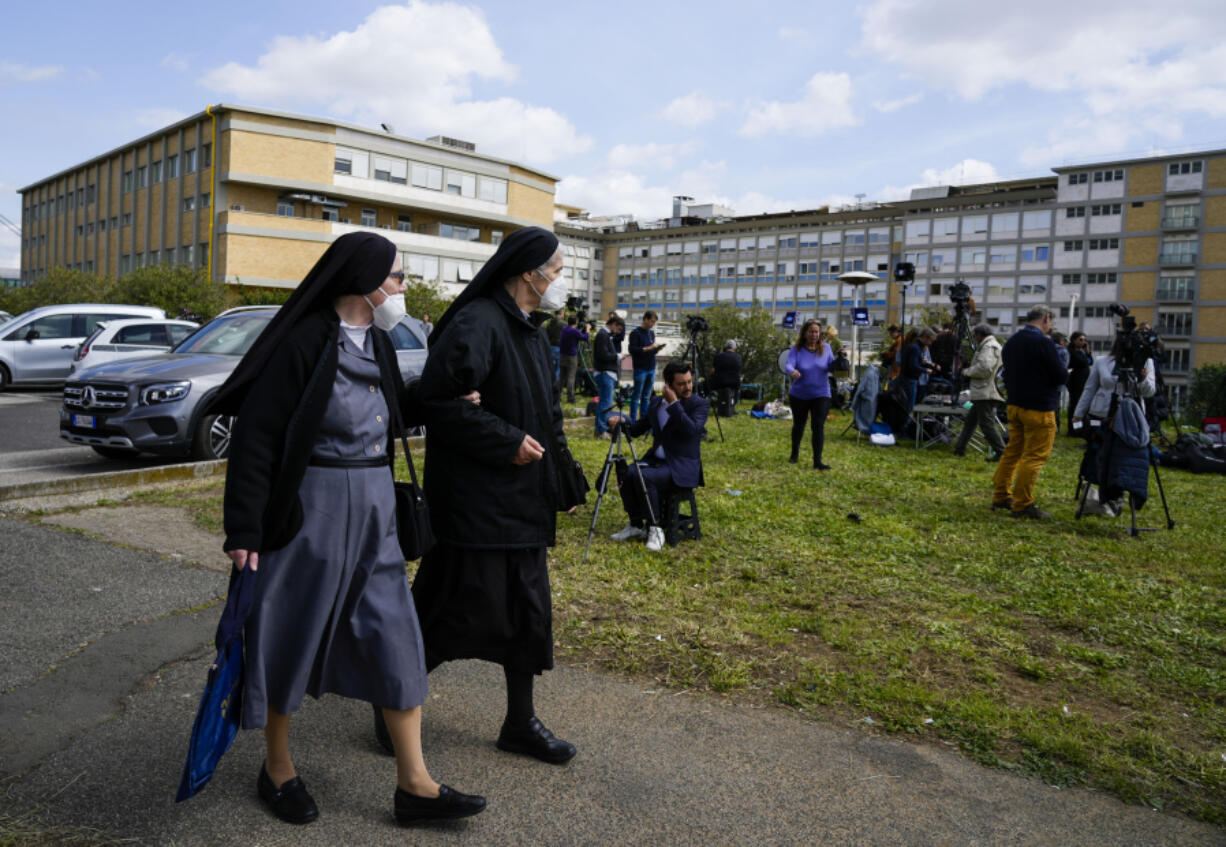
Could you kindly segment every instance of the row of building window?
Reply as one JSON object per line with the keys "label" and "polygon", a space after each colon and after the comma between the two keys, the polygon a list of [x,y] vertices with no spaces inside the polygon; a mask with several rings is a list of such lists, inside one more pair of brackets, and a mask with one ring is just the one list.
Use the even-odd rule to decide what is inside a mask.
{"label": "row of building window", "polygon": [[426,164],[337,146],[334,159],[334,173],[404,185],[411,184],[415,187],[506,205],[507,200],[507,180]]}
{"label": "row of building window", "polygon": [[1083,173],[1068,174],[1067,179],[1067,185],[1073,185],[1086,184],[1092,180],[1095,183],[1118,181],[1124,180],[1124,169],[1109,169]]}

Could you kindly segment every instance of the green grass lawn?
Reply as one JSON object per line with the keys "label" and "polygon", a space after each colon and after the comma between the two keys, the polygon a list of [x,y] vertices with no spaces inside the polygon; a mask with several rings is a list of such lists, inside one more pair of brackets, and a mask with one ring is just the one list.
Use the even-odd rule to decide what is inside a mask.
{"label": "green grass lawn", "polygon": [[[836,415],[827,424],[826,473],[810,469],[806,443],[799,466],[786,464],[790,423],[739,416],[721,421],[728,441],[720,444],[714,425],[703,452],[707,485],[697,493],[704,538],[651,554],[641,543],[613,543],[607,537],[626,523],[616,492],[605,497],[588,563],[581,562],[596,495],[573,516],[562,516],[551,562],[559,659],[667,687],[714,692],[737,701],[773,704],[815,720],[955,745],[977,762],[1029,773],[1054,785],[1094,785],[1126,799],[1226,824],[1226,478],[1166,470],[1162,477],[1177,527],[1129,538],[1126,517],[1073,519],[1075,479],[1082,443],[1062,436],[1039,481],[1038,503],[1055,514],[1049,521],[1022,521],[989,509],[992,471],[979,454],[954,458],[948,448],[876,447],[841,434],[849,418]],[[220,482],[192,494],[156,492],[137,500],[172,503],[191,509],[201,526],[220,532]],[[571,449],[593,479],[609,448],[584,429],[570,431]],[[1142,526],[1166,526],[1151,474],[1151,500],[1140,515]]]}
{"label": "green grass lawn", "polygon": [[[567,660],[678,688],[706,690],[780,705],[811,718],[955,744],[976,761],[1031,773],[1055,785],[1096,785],[1126,799],[1226,823],[1226,496],[1226,478],[1166,470],[1161,473],[1177,528],[1128,537],[1127,517],[1074,519],[1074,489],[1082,442],[1061,436],[1038,485],[1038,503],[1055,514],[1048,521],[1022,521],[989,509],[993,466],[977,454],[955,458],[947,448],[877,447],[841,434],[849,418],[835,415],[827,424],[826,473],[810,469],[807,439],[799,466],[787,464],[790,422],[737,417],[722,421],[727,441],[721,444],[713,425],[703,453],[707,485],[697,495],[704,538],[658,553],[607,538],[626,521],[616,493],[605,496],[588,564],[581,563],[595,497],[574,516],[562,518],[552,569],[559,654]],[[609,446],[577,431],[570,436],[572,451],[594,478]],[[1138,515],[1141,526],[1166,526],[1152,474],[1149,505]]]}

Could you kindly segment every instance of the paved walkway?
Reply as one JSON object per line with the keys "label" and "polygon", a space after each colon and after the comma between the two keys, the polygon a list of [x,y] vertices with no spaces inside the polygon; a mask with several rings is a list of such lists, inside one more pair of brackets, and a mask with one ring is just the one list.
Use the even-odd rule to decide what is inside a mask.
{"label": "paved walkway", "polygon": [[186,804],[172,802],[207,662],[225,576],[180,556],[170,559],[53,528],[0,520],[0,779],[0,841],[4,835],[4,816],[37,816],[44,826],[78,828],[143,844],[206,845],[338,844],[723,845],[1226,845],[1226,831],[1082,790],[1058,790],[1010,773],[980,768],[945,747],[918,745],[808,722],[782,711],[733,707],[715,698],[655,690],[566,667],[547,674],[538,687],[537,706],[546,723],[579,746],[579,756],[566,767],[553,767],[494,749],[503,699],[501,671],[479,662],[455,663],[434,672],[425,717],[426,756],[436,779],[489,797],[489,810],[472,820],[405,832],[390,817],[395,766],[373,744],[368,706],[333,697],[308,702],[294,722],[296,764],[322,809],[319,821],[302,829],[280,824],[258,804],[253,787],[263,754],[260,734],[242,733],[209,787]]}

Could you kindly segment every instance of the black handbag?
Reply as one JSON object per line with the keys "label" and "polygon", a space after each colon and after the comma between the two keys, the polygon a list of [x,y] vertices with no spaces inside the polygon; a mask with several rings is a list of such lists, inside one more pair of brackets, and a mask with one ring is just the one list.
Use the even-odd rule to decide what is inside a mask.
{"label": "black handbag", "polygon": [[581,464],[575,459],[566,445],[555,441],[555,466],[557,478],[558,500],[558,511],[567,511],[576,506],[585,504],[587,492],[591,489]]}
{"label": "black handbag", "polygon": [[398,539],[406,561],[419,559],[435,545],[435,537],[431,525],[427,501],[416,476],[414,463],[401,421],[399,409],[393,401],[391,412],[392,422],[399,433],[410,475],[410,481],[394,481]]}

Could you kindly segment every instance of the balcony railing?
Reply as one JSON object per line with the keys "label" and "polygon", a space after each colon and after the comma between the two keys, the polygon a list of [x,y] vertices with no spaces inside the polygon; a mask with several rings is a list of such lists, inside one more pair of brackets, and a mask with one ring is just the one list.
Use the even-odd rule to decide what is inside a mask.
{"label": "balcony railing", "polygon": [[1161,301],[1189,302],[1195,299],[1194,289],[1190,286],[1167,287],[1163,286],[1158,286],[1155,298]]}
{"label": "balcony railing", "polygon": [[1160,336],[1169,337],[1190,337],[1192,334],[1192,326],[1181,323],[1176,323],[1168,324],[1159,320],[1156,330]]}
{"label": "balcony railing", "polygon": [[1161,226],[1163,230],[1185,230],[1198,228],[1200,224],[1200,215],[1180,215],[1164,216],[1161,220]]}
{"label": "balcony railing", "polygon": [[1161,251],[1158,258],[1159,265],[1167,267],[1178,266],[1193,266],[1197,264],[1197,260],[1198,254],[1190,251]]}

